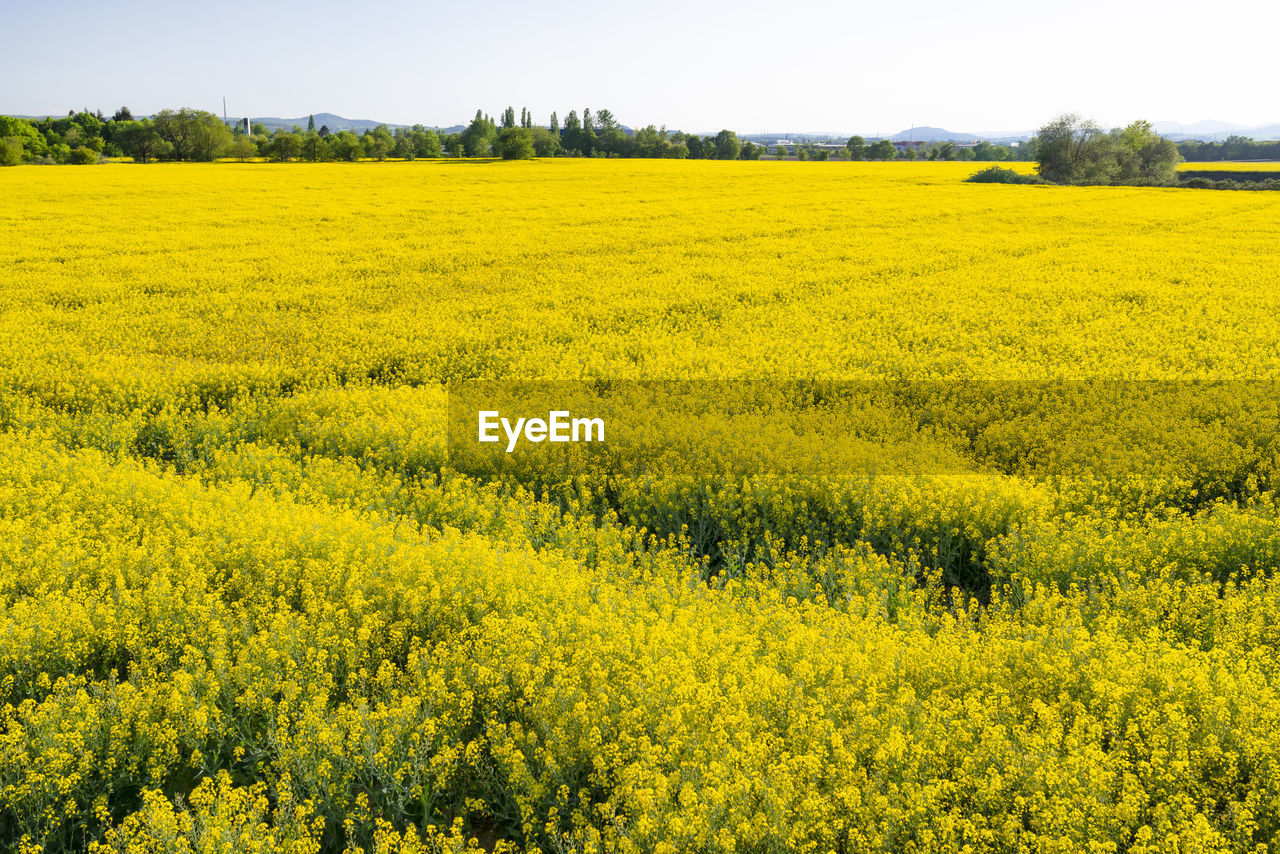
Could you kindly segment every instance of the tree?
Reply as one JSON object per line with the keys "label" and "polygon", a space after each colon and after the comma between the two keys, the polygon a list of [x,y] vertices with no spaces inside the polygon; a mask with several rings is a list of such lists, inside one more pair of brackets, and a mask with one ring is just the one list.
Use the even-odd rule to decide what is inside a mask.
{"label": "tree", "polygon": [[579,142],[579,149],[584,156],[591,156],[596,148],[597,136],[591,110],[588,108],[583,110],[582,131]]}
{"label": "tree", "polygon": [[559,137],[560,128],[557,113],[553,111],[550,116],[549,127],[550,132]]}
{"label": "tree", "polygon": [[118,122],[134,121],[134,118],[130,110],[127,106],[121,106],[114,114],[111,121]]}
{"label": "tree", "polygon": [[314,118],[314,115],[309,115],[307,129],[308,132],[314,132],[316,129]]}
{"label": "tree", "polygon": [[42,156],[47,153],[48,147],[45,136],[31,122],[18,118],[0,115],[0,138],[16,140],[23,150],[23,159],[31,159]]}
{"label": "tree", "polygon": [[1087,121],[1077,114],[1070,113],[1061,115],[1041,128],[1035,137],[1039,159],[1037,171],[1042,178],[1059,183],[1068,183],[1100,177],[1102,172],[1099,161],[1106,159],[1099,156],[1103,134],[1100,128],[1091,121]]}
{"label": "tree", "polygon": [[16,137],[0,137],[0,167],[5,166],[15,166],[22,163],[24,159],[24,149],[21,140]]}
{"label": "tree", "polygon": [[741,152],[741,144],[734,132],[726,129],[719,132],[716,136],[714,142],[715,159],[728,160],[736,160]]}
{"label": "tree", "polygon": [[777,145],[774,151],[776,159],[783,160],[788,156],[787,148],[783,145]]}
{"label": "tree", "polygon": [[140,121],[122,122],[116,130],[117,141],[124,153],[130,156],[137,162],[144,164],[167,155],[171,151],[172,145],[162,138],[150,119],[144,119]]}
{"label": "tree", "polygon": [[1122,130],[1114,133],[1118,141],[1119,174],[1121,180],[1165,184],[1173,183],[1176,177],[1176,165],[1182,158],[1175,144],[1155,133],[1150,122],[1140,120],[1134,122]]}
{"label": "tree", "polygon": [[973,151],[974,159],[978,161],[1002,161],[1008,159],[1009,155],[1009,149],[1004,146],[995,145],[985,140],[981,140],[974,146]]}
{"label": "tree", "polygon": [[867,146],[864,138],[858,135],[854,135],[847,140],[845,145],[845,149],[850,160],[863,160],[867,155]]}
{"label": "tree", "polygon": [[559,137],[548,128],[534,127],[531,131],[533,147],[537,157],[550,157],[559,153],[561,149],[561,142]]}
{"label": "tree", "polygon": [[651,158],[662,158],[669,157],[672,145],[665,127],[660,130],[653,125],[649,125],[644,128],[636,130],[631,141],[631,154],[638,157]]}
{"label": "tree", "polygon": [[576,111],[571,110],[567,117],[564,129],[561,135],[561,146],[568,153],[581,153],[581,144],[582,128]]}
{"label": "tree", "polygon": [[496,127],[490,118],[477,109],[475,118],[462,133],[462,145],[466,156],[471,157],[489,156],[498,132]]}
{"label": "tree", "polygon": [[1175,180],[1175,171],[1180,155],[1176,146],[1155,133],[1149,122],[1137,121],[1125,128],[1104,132],[1093,122],[1084,120],[1076,114],[1063,114],[1041,128],[1033,141],[1038,162],[1037,171],[1041,178],[1058,183],[1107,183],[1114,182],[1167,184]]}
{"label": "tree", "polygon": [[71,117],[72,124],[79,129],[83,140],[87,145],[93,139],[102,137],[104,121],[86,110],[76,114]]}
{"label": "tree", "polygon": [[299,136],[295,133],[283,131],[277,131],[271,138],[268,148],[268,155],[271,159],[281,162],[286,162],[297,157],[301,149],[301,142]]}
{"label": "tree", "polygon": [[229,151],[230,155],[237,158],[240,162],[244,162],[257,154],[257,147],[250,138],[242,134],[236,136],[230,147]]}
{"label": "tree", "polygon": [[300,137],[300,148],[304,157],[311,162],[317,162],[326,158],[328,151],[325,138],[312,128]]}
{"label": "tree", "polygon": [[496,148],[501,157],[506,160],[519,159],[532,159],[535,155],[532,133],[528,128],[509,126],[501,129],[498,134]]}
{"label": "tree", "polygon": [[231,142],[231,133],[221,119],[209,112],[183,108],[179,110],[163,110],[156,114],[152,121],[154,127],[159,136],[171,145],[171,156],[176,160],[205,162],[215,160]]}
{"label": "tree", "polygon": [[620,127],[614,126],[601,132],[598,141],[598,149],[608,156],[627,156],[631,153],[628,139]]}
{"label": "tree", "polygon": [[764,150],[763,147],[757,145],[748,140],[742,147],[740,155],[740,159],[747,160],[759,160]]}
{"label": "tree", "polygon": [[381,124],[370,130],[366,130],[362,136],[361,141],[365,156],[371,157],[380,161],[384,160],[393,149],[395,145],[395,140],[385,124]]}
{"label": "tree", "polygon": [[891,140],[887,139],[880,139],[868,148],[867,155],[869,159],[885,161],[895,159],[897,152],[896,148]]}
{"label": "tree", "polygon": [[434,130],[416,126],[411,134],[414,146],[414,152],[417,157],[430,158],[442,157],[443,151],[440,138]]}
{"label": "tree", "polygon": [[502,116],[502,128],[512,128],[516,126],[516,121],[513,107],[508,106]]}
{"label": "tree", "polygon": [[349,162],[354,162],[360,159],[363,149],[359,138],[349,131],[342,130],[333,135],[330,141],[330,147],[335,158]]}
{"label": "tree", "polygon": [[595,119],[598,130],[598,149],[609,156],[618,155],[625,156],[628,152],[627,138],[620,125],[610,110],[601,108],[597,113]]}

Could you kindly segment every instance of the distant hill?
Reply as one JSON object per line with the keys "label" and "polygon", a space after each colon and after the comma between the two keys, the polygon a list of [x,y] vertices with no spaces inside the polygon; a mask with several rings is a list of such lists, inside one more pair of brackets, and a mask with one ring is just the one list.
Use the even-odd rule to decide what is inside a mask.
{"label": "distant hill", "polygon": [[926,126],[918,126],[898,133],[888,138],[894,141],[907,141],[912,140],[930,142],[957,141],[971,141],[980,137],[971,133],[954,132],[942,128]]}
{"label": "distant hill", "polygon": [[1168,135],[1179,135],[1184,136],[1229,134],[1248,130],[1247,126],[1215,120],[1203,120],[1189,124],[1183,124],[1176,122],[1164,121],[1154,122],[1153,126],[1157,133]]}
{"label": "distant hill", "polygon": [[[1253,127],[1212,120],[1206,120],[1185,125],[1174,122],[1156,122],[1152,125],[1157,132],[1175,141],[1195,139],[1202,140],[1222,139],[1233,134],[1260,140],[1280,139],[1280,124]],[[1036,134],[1035,130],[990,132],[956,132],[937,127],[921,126],[900,132],[889,138],[895,141],[902,141],[911,139],[928,142],[986,140],[993,142],[1005,142],[1028,139]]]}
{"label": "distant hill", "polygon": [[1217,120],[1205,120],[1185,125],[1174,122],[1154,122],[1153,126],[1157,132],[1173,140],[1221,140],[1233,134],[1257,140],[1269,140],[1280,139],[1280,124],[1251,127]]}
{"label": "distant hill", "polygon": [[[393,124],[364,119],[350,119],[327,112],[314,114],[316,128],[326,126],[332,131],[346,130],[361,133],[366,130],[371,130],[383,124],[392,129],[402,126]],[[251,123],[264,125],[268,130],[289,130],[295,126],[305,129],[308,123],[308,115],[296,118],[250,117]]]}

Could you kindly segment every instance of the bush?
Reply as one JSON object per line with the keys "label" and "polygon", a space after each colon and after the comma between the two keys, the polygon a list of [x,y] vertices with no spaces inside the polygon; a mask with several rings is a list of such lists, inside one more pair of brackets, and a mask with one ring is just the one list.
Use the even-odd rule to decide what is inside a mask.
{"label": "bush", "polygon": [[99,161],[99,154],[90,148],[85,146],[79,146],[71,151],[66,160],[67,164],[82,165],[97,164]]}
{"label": "bush", "polygon": [[19,165],[23,159],[24,149],[20,140],[13,137],[0,138],[0,166],[12,166]]}
{"label": "bush", "polygon": [[1231,190],[1280,190],[1280,173],[1263,171],[1230,171],[1196,170],[1182,173],[1179,186],[1185,188]]}
{"label": "bush", "polygon": [[1046,182],[1038,176],[1020,173],[1012,169],[996,166],[991,166],[976,172],[967,178],[966,182],[981,183],[1027,184],[1041,184]]}

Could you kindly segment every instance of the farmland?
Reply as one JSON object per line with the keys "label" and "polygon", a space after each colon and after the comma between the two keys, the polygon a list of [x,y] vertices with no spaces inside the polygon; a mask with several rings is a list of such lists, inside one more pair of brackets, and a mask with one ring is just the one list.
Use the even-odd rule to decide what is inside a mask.
{"label": "farmland", "polygon": [[[1155,188],[963,184],[974,164],[564,161],[14,167],[0,179],[0,591],[0,846],[24,851],[453,851],[473,839],[492,851],[1280,851],[1280,531],[1275,492],[1280,453],[1280,196]],[[892,415],[960,464],[946,474],[787,473],[776,445],[745,448],[758,472],[593,467],[570,477],[541,467],[535,450],[500,472],[458,464],[445,437],[451,386],[490,381],[676,381],[713,401],[737,380],[794,388],[893,388]],[[1108,383],[1121,391],[1079,411],[1045,404],[1044,387],[1088,397]],[[1109,440],[1076,426],[1080,420],[1116,428]]]}

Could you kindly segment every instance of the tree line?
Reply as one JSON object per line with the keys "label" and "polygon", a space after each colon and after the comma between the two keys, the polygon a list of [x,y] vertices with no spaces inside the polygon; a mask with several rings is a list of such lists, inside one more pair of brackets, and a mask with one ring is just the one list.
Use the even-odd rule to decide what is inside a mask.
{"label": "tree line", "polygon": [[246,132],[211,113],[192,109],[162,110],[151,117],[137,118],[124,106],[110,117],[84,110],[59,118],[31,120],[0,116],[0,166],[27,163],[95,163],[107,158],[129,156],[136,162],[174,161],[205,162],[220,158],[319,161],[341,161],[459,157],[490,157],[513,159],[562,156],[745,160],[794,158],[800,160],[1008,160],[1027,159],[1030,150],[985,142],[969,147],[950,142],[900,148],[888,139],[869,141],[854,135],[842,145],[821,145],[810,142],[769,146],[741,139],[731,129],[705,136],[650,125],[628,133],[609,109],[570,111],[563,120],[554,112],[546,124],[535,124],[531,111],[508,107],[497,120],[480,110],[466,127],[457,132],[441,132],[419,125],[390,129],[384,124],[359,134],[317,126],[311,117],[307,127],[271,131],[257,123]]}
{"label": "tree line", "polygon": [[1247,160],[1280,160],[1280,141],[1258,141],[1238,135],[1233,135],[1221,142],[1205,142],[1190,140],[1178,143],[1177,147],[1183,159],[1189,162],[1205,162]]}

